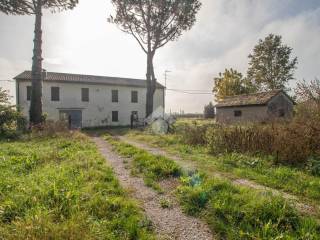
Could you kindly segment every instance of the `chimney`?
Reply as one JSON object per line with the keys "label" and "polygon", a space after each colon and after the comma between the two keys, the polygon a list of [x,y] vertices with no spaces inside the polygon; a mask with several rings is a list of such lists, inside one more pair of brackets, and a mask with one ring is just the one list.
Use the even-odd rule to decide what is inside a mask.
{"label": "chimney", "polygon": [[47,77],[47,73],[46,69],[42,69],[42,80],[45,80]]}

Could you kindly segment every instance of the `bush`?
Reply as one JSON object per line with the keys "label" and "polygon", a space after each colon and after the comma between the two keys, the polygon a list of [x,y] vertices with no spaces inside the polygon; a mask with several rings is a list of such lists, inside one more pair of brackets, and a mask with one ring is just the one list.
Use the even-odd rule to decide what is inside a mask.
{"label": "bush", "polygon": [[217,125],[214,127],[209,128],[206,134],[206,138],[209,150],[213,153],[235,152],[246,153],[265,153],[269,154],[272,151],[273,133],[270,128],[263,126],[254,125],[248,126],[235,126],[225,127]]}
{"label": "bush", "polygon": [[26,120],[22,115],[21,113],[14,109],[14,106],[8,106],[0,105],[0,136],[6,138],[14,138],[18,137],[21,133],[25,132],[26,128]]}
{"label": "bush", "polygon": [[0,138],[15,138],[19,136],[20,134],[26,130],[26,120],[22,115],[20,111],[17,111],[15,106],[10,105],[9,99],[10,99],[8,92],[0,87]]}
{"label": "bush", "polygon": [[257,124],[241,126],[219,126],[217,125],[208,129],[206,133],[206,141],[208,148],[211,153],[228,153],[233,152],[255,154],[260,154],[271,155],[275,158],[275,163],[279,163],[298,166],[307,166],[310,156],[320,156],[320,123],[319,119],[315,117],[310,118],[296,118],[290,122],[276,122],[266,125]]}
{"label": "bush", "polygon": [[204,118],[214,118],[215,116],[215,108],[212,103],[211,101],[208,105],[205,105],[204,110]]}
{"label": "bush", "polygon": [[184,143],[192,145],[205,145],[207,141],[206,138],[206,132],[209,127],[213,125],[211,124],[199,124],[195,121],[191,123],[193,124],[186,123],[180,124],[175,126],[174,131],[174,133],[180,136],[180,138]]}
{"label": "bush", "polygon": [[67,134],[70,132],[68,126],[66,122],[62,121],[57,121],[47,120],[42,123],[38,125],[32,127],[32,131],[31,132],[33,137],[52,137],[63,134]]}

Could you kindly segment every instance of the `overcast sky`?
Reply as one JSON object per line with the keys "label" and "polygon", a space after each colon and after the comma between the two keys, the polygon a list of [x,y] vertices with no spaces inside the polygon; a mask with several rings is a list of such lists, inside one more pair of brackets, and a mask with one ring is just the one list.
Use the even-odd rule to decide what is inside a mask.
{"label": "overcast sky", "polygon": [[[186,32],[175,42],[171,42],[157,52],[155,60],[155,68],[158,81],[164,84],[164,70],[170,70],[166,87],[170,89],[186,89],[211,91],[213,84],[213,77],[226,68],[232,67],[245,74],[248,62],[247,57],[258,40],[271,33],[283,35],[283,42],[293,48],[293,54],[298,57],[299,64],[295,76],[297,80],[303,79],[310,80],[320,76],[320,0],[202,0],[203,5],[197,17],[197,21],[192,30]],[[135,41],[133,37],[120,31],[117,27],[107,22],[107,18],[113,10],[112,5],[106,0],[80,0],[80,3],[74,10],[55,14],[45,13],[43,21],[43,47],[44,67],[49,71],[140,78],[145,78],[146,56]],[[24,70],[31,70],[34,16],[7,16],[0,13],[0,80],[9,80]],[[204,105],[213,100],[213,95],[193,95],[167,91],[166,106],[168,111],[177,111],[181,109],[187,112],[202,112]],[[13,83],[0,81],[0,86],[10,89],[14,93]]]}

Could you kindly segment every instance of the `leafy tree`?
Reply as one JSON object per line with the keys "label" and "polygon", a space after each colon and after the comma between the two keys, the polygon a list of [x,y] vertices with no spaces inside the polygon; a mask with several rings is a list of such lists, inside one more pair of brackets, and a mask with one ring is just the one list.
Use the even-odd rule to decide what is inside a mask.
{"label": "leafy tree", "polygon": [[21,113],[20,112],[16,110],[15,106],[10,105],[9,101],[11,97],[9,95],[8,91],[4,90],[0,87],[0,138],[3,137],[12,137],[14,136],[18,133],[16,132],[17,128],[21,128],[18,130],[24,130],[22,129],[24,126],[25,120]]}
{"label": "leafy tree", "polygon": [[39,124],[42,120],[42,54],[42,31],[41,27],[42,23],[42,9],[50,9],[52,12],[65,10],[74,8],[78,2],[78,0],[0,0],[0,11],[6,14],[21,15],[35,15],[34,46],[33,52],[32,71],[32,92],[30,108],[30,122],[33,124]]}
{"label": "leafy tree", "polygon": [[294,70],[296,69],[297,61],[297,57],[291,58],[292,48],[282,44],[282,37],[278,35],[271,34],[263,40],[260,39],[258,44],[253,48],[253,53],[249,55],[249,67],[247,73],[247,77],[259,87],[259,90],[265,90],[286,89],[286,86],[290,80],[294,79]]}
{"label": "leafy tree", "polygon": [[300,101],[311,101],[315,103],[320,106],[320,79],[317,79],[317,78],[308,83],[304,80],[298,83],[297,82],[297,87],[295,90],[295,92]]}
{"label": "leafy tree", "polygon": [[244,78],[242,74],[236,70],[232,69],[225,69],[224,73],[219,73],[219,76],[214,78],[214,85],[213,92],[215,95],[216,100],[218,101],[228,96],[232,96],[251,93],[256,91],[256,89],[254,85],[246,78]]}
{"label": "leafy tree", "polygon": [[196,14],[201,6],[200,0],[111,0],[116,9],[115,16],[110,16],[109,21],[118,25],[122,31],[132,35],[137,41],[142,49],[147,55],[147,69],[146,78],[147,82],[146,109],[146,116],[149,116],[153,111],[153,97],[156,87],[156,79],[154,71],[153,60],[157,49],[161,48],[170,41],[177,40],[183,31],[189,30],[194,24],[196,20]]}
{"label": "leafy tree", "polygon": [[215,108],[212,103],[211,101],[208,105],[205,105],[204,110],[204,118],[214,118],[215,116]]}
{"label": "leafy tree", "polygon": [[3,88],[0,87],[0,103],[1,105],[5,105],[9,104],[10,97],[8,91],[3,89]]}

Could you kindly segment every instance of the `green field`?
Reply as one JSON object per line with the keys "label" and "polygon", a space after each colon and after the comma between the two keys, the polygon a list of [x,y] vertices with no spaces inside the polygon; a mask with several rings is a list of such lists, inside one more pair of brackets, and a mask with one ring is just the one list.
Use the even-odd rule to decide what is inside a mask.
{"label": "green field", "polygon": [[110,240],[115,239],[155,239],[150,226],[150,221],[143,216],[136,202],[130,199],[127,193],[121,188],[110,167],[106,165],[106,161],[98,152],[94,144],[90,142],[86,136],[78,133],[51,137],[27,137],[23,140],[8,142],[4,141],[0,142],[0,240],[15,239],[105,239]]}

